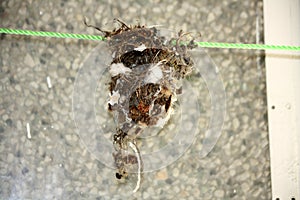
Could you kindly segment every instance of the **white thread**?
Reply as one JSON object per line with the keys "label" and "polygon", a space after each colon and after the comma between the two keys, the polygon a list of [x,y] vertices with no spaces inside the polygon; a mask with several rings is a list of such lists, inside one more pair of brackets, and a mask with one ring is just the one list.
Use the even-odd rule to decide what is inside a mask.
{"label": "white thread", "polygon": [[26,124],[27,134],[27,138],[30,139],[31,139],[30,126],[30,124],[28,123]]}
{"label": "white thread", "polygon": [[49,76],[47,76],[46,81],[47,79],[47,84],[49,89],[52,88],[51,80]]}
{"label": "white thread", "polygon": [[133,189],[133,193],[137,192],[137,191],[140,187],[141,182],[141,178],[142,164],[139,151],[137,147],[133,142],[129,141],[129,146],[132,148],[136,155],[138,163],[138,170],[137,175],[138,173],[138,178],[136,186],[134,190]]}

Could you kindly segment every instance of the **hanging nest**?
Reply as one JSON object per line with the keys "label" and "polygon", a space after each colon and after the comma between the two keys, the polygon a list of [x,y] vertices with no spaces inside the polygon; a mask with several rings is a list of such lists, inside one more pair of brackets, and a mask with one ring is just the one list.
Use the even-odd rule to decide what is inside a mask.
{"label": "hanging nest", "polygon": [[104,31],[99,28],[92,26],[103,33],[106,40],[112,56],[112,61],[109,67],[109,71],[111,78],[109,85],[110,98],[108,102],[108,110],[112,112],[117,125],[116,132],[113,138],[116,153],[114,154],[115,164],[118,170],[115,176],[119,179],[127,176],[126,165],[132,165],[138,163],[138,154],[132,155],[124,155],[124,151],[128,152],[128,142],[135,144],[137,135],[141,133],[143,129],[149,126],[154,126],[163,127],[168,120],[172,111],[172,104],[177,100],[176,96],[181,89],[180,80],[192,71],[193,65],[193,61],[188,53],[188,49],[195,48],[193,40],[187,45],[181,45],[180,40],[183,35],[182,30],[178,33],[177,38],[172,38],[168,39],[161,35],[159,30],[154,27],[149,27],[138,25],[129,26],[117,19],[115,20],[120,23],[120,27],[111,31]]}

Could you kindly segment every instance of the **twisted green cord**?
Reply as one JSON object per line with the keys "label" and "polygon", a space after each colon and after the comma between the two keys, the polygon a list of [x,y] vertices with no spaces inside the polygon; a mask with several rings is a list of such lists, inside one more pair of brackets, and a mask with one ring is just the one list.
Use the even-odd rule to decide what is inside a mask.
{"label": "twisted green cord", "polygon": [[276,45],[258,44],[251,44],[233,43],[225,43],[207,42],[195,42],[198,46],[210,48],[216,48],[241,49],[263,50],[279,50],[296,51],[300,51],[300,46],[296,46],[280,45]]}
{"label": "twisted green cord", "polygon": [[104,40],[105,38],[101,36],[94,35],[78,34],[66,33],[52,32],[38,31],[26,30],[16,29],[0,28],[0,33],[11,34],[19,35],[36,36],[46,37],[61,38],[68,38],[77,39],[96,40]]}
{"label": "twisted green cord", "polygon": [[[300,46],[277,45],[255,44],[230,43],[208,42],[195,42],[198,46],[208,48],[218,48],[239,49],[261,50],[279,50],[296,51],[300,51]],[[54,32],[36,31],[26,30],[16,29],[0,28],[0,33],[11,34],[21,35],[34,36],[48,37],[61,38],[83,39],[90,40],[105,40],[105,38],[101,36],[93,35],[80,34],[64,33]]]}

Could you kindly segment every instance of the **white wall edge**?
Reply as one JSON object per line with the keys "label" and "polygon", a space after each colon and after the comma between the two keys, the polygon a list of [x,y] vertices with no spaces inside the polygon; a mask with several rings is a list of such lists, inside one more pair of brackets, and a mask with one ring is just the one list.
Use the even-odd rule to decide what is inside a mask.
{"label": "white wall edge", "polygon": [[[300,157],[300,52],[292,52],[266,51],[266,70],[268,113],[270,151],[271,173],[272,195],[272,199],[277,200],[300,200],[299,192],[300,188],[300,169],[299,165]],[[264,0],[264,12],[265,44],[295,45],[300,46],[300,0]]]}

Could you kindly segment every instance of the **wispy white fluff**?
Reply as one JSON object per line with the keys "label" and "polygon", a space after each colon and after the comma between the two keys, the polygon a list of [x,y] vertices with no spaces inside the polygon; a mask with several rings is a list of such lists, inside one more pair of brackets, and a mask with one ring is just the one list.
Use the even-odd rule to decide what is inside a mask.
{"label": "wispy white fluff", "polygon": [[147,83],[155,83],[159,82],[162,78],[163,77],[163,73],[161,68],[160,65],[161,67],[161,62],[160,62],[156,64],[151,67],[150,68],[148,73],[146,77],[145,78],[144,82]]}
{"label": "wispy white fluff", "polygon": [[131,72],[131,69],[126,67],[125,67],[123,63],[113,63],[110,67],[109,74],[110,72],[111,76],[115,76],[119,74],[125,74],[127,72]]}
{"label": "wispy white fluff", "polygon": [[139,51],[143,51],[148,48],[143,44],[135,48],[134,49],[134,50]]}
{"label": "wispy white fluff", "polygon": [[110,99],[108,103],[112,105],[117,104],[119,100],[120,96],[119,91],[113,91],[113,93],[110,97]]}

